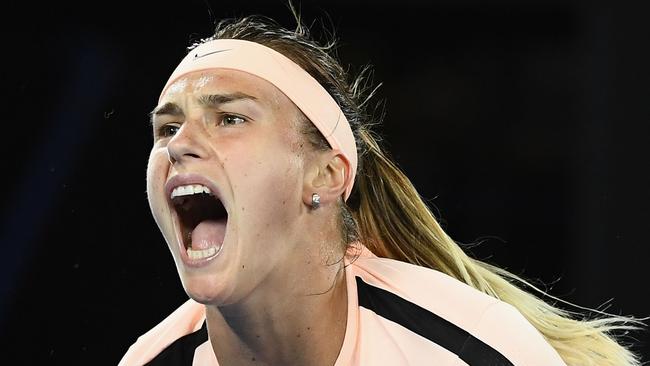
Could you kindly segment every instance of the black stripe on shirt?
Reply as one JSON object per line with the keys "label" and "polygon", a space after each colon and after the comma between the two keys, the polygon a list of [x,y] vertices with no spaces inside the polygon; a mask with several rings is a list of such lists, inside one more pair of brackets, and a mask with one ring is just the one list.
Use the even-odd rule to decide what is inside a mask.
{"label": "black stripe on shirt", "polygon": [[151,366],[162,366],[166,365],[183,366],[183,365],[192,366],[194,356],[196,348],[208,340],[208,335],[206,326],[206,322],[204,322],[202,327],[198,330],[192,333],[186,335],[178,339],[171,344],[160,353],[146,365]]}
{"label": "black stripe on shirt", "polygon": [[470,366],[514,366],[509,360],[496,350],[470,334],[456,325],[425,309],[400,297],[393,293],[366,283],[360,277],[356,277],[358,292],[359,305],[373,312],[382,317],[394,322],[435,343],[455,354]]}

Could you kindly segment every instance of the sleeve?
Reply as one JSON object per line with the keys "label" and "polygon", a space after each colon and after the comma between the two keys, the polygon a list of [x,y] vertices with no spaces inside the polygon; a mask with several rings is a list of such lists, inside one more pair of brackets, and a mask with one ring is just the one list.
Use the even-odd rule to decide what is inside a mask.
{"label": "sleeve", "polygon": [[515,366],[567,366],[558,353],[546,340],[538,330],[512,305],[502,302],[496,302],[487,308],[475,329],[475,336],[502,354]]}

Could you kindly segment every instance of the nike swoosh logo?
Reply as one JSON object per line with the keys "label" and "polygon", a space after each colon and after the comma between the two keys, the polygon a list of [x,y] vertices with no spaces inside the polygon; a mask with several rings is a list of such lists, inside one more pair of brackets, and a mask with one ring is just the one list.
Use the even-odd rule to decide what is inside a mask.
{"label": "nike swoosh logo", "polygon": [[232,50],[230,49],[224,49],[222,50],[218,50],[210,52],[200,55],[198,53],[194,55],[194,60],[210,55],[227,51]]}

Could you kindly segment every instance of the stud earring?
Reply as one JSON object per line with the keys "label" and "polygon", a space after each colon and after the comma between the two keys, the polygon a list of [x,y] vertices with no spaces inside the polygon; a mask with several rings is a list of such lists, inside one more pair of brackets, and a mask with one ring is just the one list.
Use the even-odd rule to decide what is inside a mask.
{"label": "stud earring", "polygon": [[312,196],[312,207],[313,209],[317,209],[320,205],[320,197],[317,193],[313,193]]}

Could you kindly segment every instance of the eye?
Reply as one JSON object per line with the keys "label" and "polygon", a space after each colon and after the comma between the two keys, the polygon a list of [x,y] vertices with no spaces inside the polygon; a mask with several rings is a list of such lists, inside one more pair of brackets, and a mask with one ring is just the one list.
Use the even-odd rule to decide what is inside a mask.
{"label": "eye", "polygon": [[180,125],[176,124],[166,124],[158,128],[157,135],[157,137],[162,138],[170,137],[176,134],[180,128]]}
{"label": "eye", "polygon": [[237,125],[246,122],[245,118],[230,114],[224,114],[222,115],[221,116],[221,120],[220,124],[228,126],[229,125]]}

